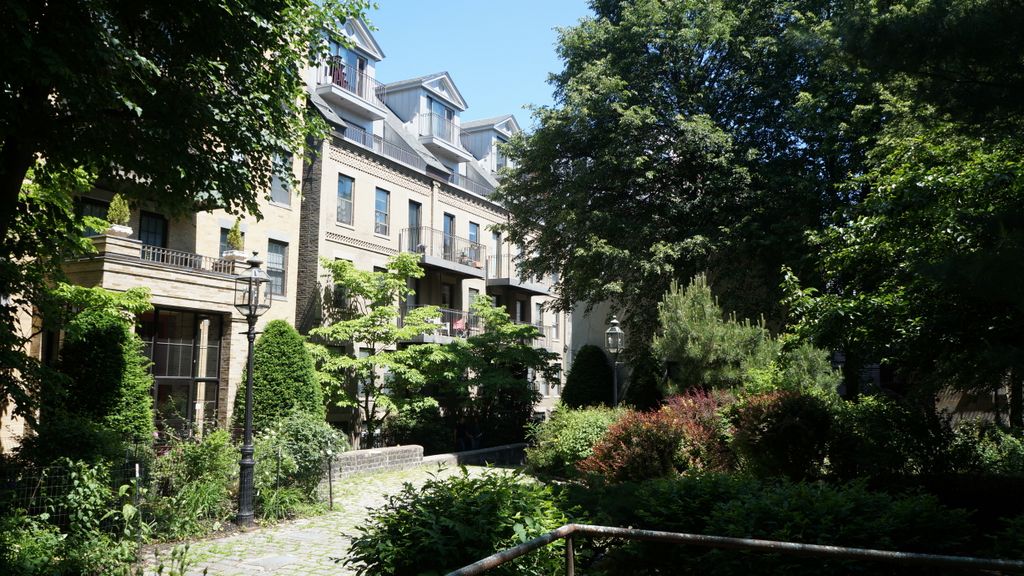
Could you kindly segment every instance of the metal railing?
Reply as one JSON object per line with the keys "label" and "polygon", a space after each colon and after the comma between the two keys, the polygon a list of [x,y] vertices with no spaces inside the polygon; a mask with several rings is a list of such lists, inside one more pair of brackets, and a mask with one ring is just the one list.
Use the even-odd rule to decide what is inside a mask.
{"label": "metal railing", "polygon": [[509,253],[502,253],[488,256],[486,262],[487,266],[486,268],[487,278],[515,278],[521,283],[532,283],[541,285],[548,289],[554,283],[553,279],[549,274],[539,278],[534,277],[530,278],[526,277],[520,273],[517,257]]}
{"label": "metal railing", "polygon": [[449,178],[449,183],[483,196],[488,196],[494,192],[494,188],[487,184],[461,174],[453,173]]}
{"label": "metal railing", "polygon": [[[440,316],[437,322],[437,327],[434,334],[446,336],[465,338],[483,333],[484,329],[483,319],[467,311],[444,308],[439,308]],[[423,307],[429,305],[421,304],[419,305],[403,307],[399,320],[399,325],[401,326],[405,316],[410,310]]]}
{"label": "metal railing", "polygon": [[926,566],[936,568],[977,571],[999,571],[1015,573],[1024,572],[1024,561],[928,554],[775,541],[668,532],[579,524],[567,524],[555,530],[451,572],[446,576],[472,576],[480,574],[561,539],[565,539],[565,563],[567,576],[575,576],[575,558],[573,540],[575,536],[586,536],[651,541],[714,548],[757,551],[809,557],[867,561],[908,566]]}
{"label": "metal railing", "polygon": [[384,99],[386,92],[385,85],[364,73],[360,72],[354,67],[349,65],[341,58],[331,58],[322,69],[320,84],[330,84],[357,96],[363,100],[382,110],[385,108]]}
{"label": "metal railing", "polygon": [[355,143],[376,153],[393,159],[421,170],[426,168],[426,163],[420,156],[393,143],[378,135],[373,135],[354,125],[349,125],[345,130],[343,135],[345,139]]}
{"label": "metal railing", "polygon": [[178,268],[224,274],[235,274],[235,262],[219,258],[210,257],[182,251],[144,244],[140,251],[140,259],[155,262]]}
{"label": "metal railing", "polygon": [[428,227],[402,229],[399,238],[401,251],[417,253],[439,258],[483,270],[486,256],[485,248],[482,244]]}
{"label": "metal railing", "polygon": [[423,113],[419,115],[419,136],[431,136],[445,141],[457,148],[465,150],[467,147],[463,140],[463,134],[460,127],[453,122],[442,116],[434,113]]}
{"label": "metal railing", "polygon": [[532,326],[538,330],[539,334],[533,341],[534,347],[538,347],[550,350],[552,349],[552,343],[555,339],[556,333],[554,326],[547,325],[531,322],[516,320],[512,320],[515,324]]}

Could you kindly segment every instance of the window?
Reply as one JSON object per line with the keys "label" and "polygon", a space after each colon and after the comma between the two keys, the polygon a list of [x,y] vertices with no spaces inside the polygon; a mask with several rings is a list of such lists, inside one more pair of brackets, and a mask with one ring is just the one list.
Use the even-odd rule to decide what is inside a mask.
{"label": "window", "polygon": [[501,147],[507,142],[503,139],[499,138],[495,142],[494,146],[495,168],[495,172],[507,166],[507,159],[503,153]]}
{"label": "window", "polygon": [[348,225],[352,225],[353,221],[353,194],[354,180],[350,177],[340,174],[338,176],[337,199],[337,222]]}
{"label": "window", "polygon": [[543,325],[544,318],[543,317],[543,305],[539,303],[535,303],[535,311],[534,324],[539,327]]}
{"label": "window", "polygon": [[286,271],[288,244],[280,241],[270,240],[268,246],[266,270],[271,280],[271,290],[272,294],[282,296],[286,294]]}
{"label": "window", "polygon": [[560,312],[555,312],[553,315],[553,339],[560,340]]}
{"label": "window", "polygon": [[[80,198],[76,204],[77,210],[80,216],[90,216],[106,220],[109,207],[109,203],[87,198]],[[85,233],[86,237],[101,234],[105,231],[99,230],[94,230],[90,228],[86,228]]]}
{"label": "window", "polygon": [[386,191],[378,188],[376,191],[374,224],[374,231],[376,234],[389,235],[389,200],[390,194]]}
{"label": "window", "polygon": [[[228,244],[227,240],[230,229],[221,227],[220,232],[220,243],[219,241],[220,250],[219,255],[234,249]],[[243,231],[241,234],[244,242],[245,235]]]}
{"label": "window", "polygon": [[[283,205],[290,206],[290,200],[291,196],[290,192],[291,182],[281,178],[275,173],[271,179],[271,201]],[[279,157],[275,157],[274,165],[278,165],[280,163],[284,165],[285,170],[288,174],[292,174],[293,159],[291,155],[286,156],[282,161]]]}
{"label": "window", "polygon": [[453,141],[454,127],[454,111],[439,101],[428,97],[431,114],[431,125],[429,135],[441,138],[449,142]]}
{"label": "window", "polygon": [[454,247],[455,241],[454,237],[455,223],[455,216],[447,213],[445,213],[443,217],[443,242],[444,258],[449,261],[454,260]]}
{"label": "window", "polygon": [[410,201],[408,211],[408,238],[406,247],[409,251],[420,252],[421,238],[421,224],[422,205],[414,201]]}
{"label": "window", "polygon": [[469,250],[469,259],[472,261],[479,261],[481,257],[481,250],[479,245],[480,237],[480,227],[478,223],[470,222],[469,225],[469,239],[471,243]]}
{"label": "window", "polygon": [[140,223],[139,238],[143,244],[151,246],[163,247],[167,247],[167,230],[168,226],[166,218],[158,214],[147,212],[141,212],[140,217]]}
{"label": "window", "polygon": [[515,300],[515,312],[513,320],[520,323],[524,321],[525,311],[525,302],[521,300]]}

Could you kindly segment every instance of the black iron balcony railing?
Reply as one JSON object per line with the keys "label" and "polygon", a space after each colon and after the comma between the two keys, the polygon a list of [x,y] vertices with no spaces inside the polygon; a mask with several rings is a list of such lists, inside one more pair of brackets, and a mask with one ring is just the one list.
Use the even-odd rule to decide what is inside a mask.
{"label": "black iron balcony railing", "polygon": [[458,173],[453,173],[449,178],[449,182],[454,185],[483,196],[489,196],[494,192],[494,188],[488,184]]}
{"label": "black iron balcony railing", "polygon": [[[439,308],[440,316],[436,323],[435,335],[464,338],[480,334],[484,331],[484,324],[481,318],[467,311],[444,308]],[[401,326],[405,316],[411,309],[422,307],[427,305],[407,306],[403,307],[399,322]]]}
{"label": "black iron balcony railing", "polygon": [[234,262],[228,260],[200,255],[192,253],[143,244],[141,248],[140,259],[155,262],[178,268],[226,274],[235,274]]}
{"label": "black iron balcony railing", "polygon": [[395,144],[390,142],[378,135],[373,135],[354,125],[349,125],[345,130],[343,135],[345,139],[360,145],[378,154],[385,156],[421,170],[425,168],[426,164],[422,157]]}
{"label": "black iron balcony railing", "polygon": [[424,113],[419,115],[419,136],[431,136],[442,140],[457,148],[466,149],[461,128],[453,122],[442,116],[434,113]]}
{"label": "black iron balcony railing", "polygon": [[331,58],[322,69],[321,84],[331,84],[357,96],[377,108],[382,110],[385,108],[384,99],[386,92],[385,85],[377,81],[366,74],[349,65],[342,58]]}
{"label": "black iron balcony railing", "polygon": [[483,269],[486,255],[485,248],[482,244],[428,227],[404,228],[400,233],[400,251],[417,253],[476,268]]}

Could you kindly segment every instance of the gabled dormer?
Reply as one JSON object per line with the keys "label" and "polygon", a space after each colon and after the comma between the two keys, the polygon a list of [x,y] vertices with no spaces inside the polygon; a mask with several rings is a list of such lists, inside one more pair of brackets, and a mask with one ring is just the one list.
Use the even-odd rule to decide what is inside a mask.
{"label": "gabled dormer", "polygon": [[386,103],[408,128],[412,132],[418,135],[419,141],[433,153],[448,163],[469,162],[473,157],[463,143],[460,115],[468,106],[447,71],[396,82],[386,85]]}
{"label": "gabled dormer", "polygon": [[[358,19],[349,19],[339,33],[326,35],[330,53],[329,61],[316,71],[315,92],[329,104],[343,110],[348,114],[366,120],[383,120],[386,115],[384,86],[375,79],[375,66],[385,57],[379,45],[366,25]],[[348,39],[351,47],[344,47],[340,36]]]}
{"label": "gabled dormer", "polygon": [[508,165],[508,160],[501,151],[500,145],[505,143],[513,136],[521,132],[521,128],[513,115],[509,114],[497,117],[466,122],[462,125],[463,141],[467,148],[485,169],[494,175],[502,168]]}

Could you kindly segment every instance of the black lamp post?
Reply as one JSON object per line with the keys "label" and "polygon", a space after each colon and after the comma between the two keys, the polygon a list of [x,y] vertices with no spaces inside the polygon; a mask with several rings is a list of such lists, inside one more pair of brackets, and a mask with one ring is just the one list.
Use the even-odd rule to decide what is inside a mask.
{"label": "black lamp post", "polygon": [[606,348],[613,358],[613,407],[617,406],[618,402],[618,363],[617,359],[618,355],[624,348],[624,333],[619,326],[619,322],[614,315],[610,322],[610,327],[606,330],[605,335]]}
{"label": "black lamp post", "polygon": [[235,287],[234,304],[239,313],[246,318],[249,327],[245,333],[248,339],[248,351],[243,444],[241,448],[239,499],[237,519],[237,524],[241,526],[251,526],[254,517],[253,502],[253,471],[254,467],[252,433],[253,378],[255,327],[257,318],[268,310],[271,304],[271,285],[269,276],[260,267],[262,262],[254,251],[253,257],[248,260],[249,270],[235,278]]}

